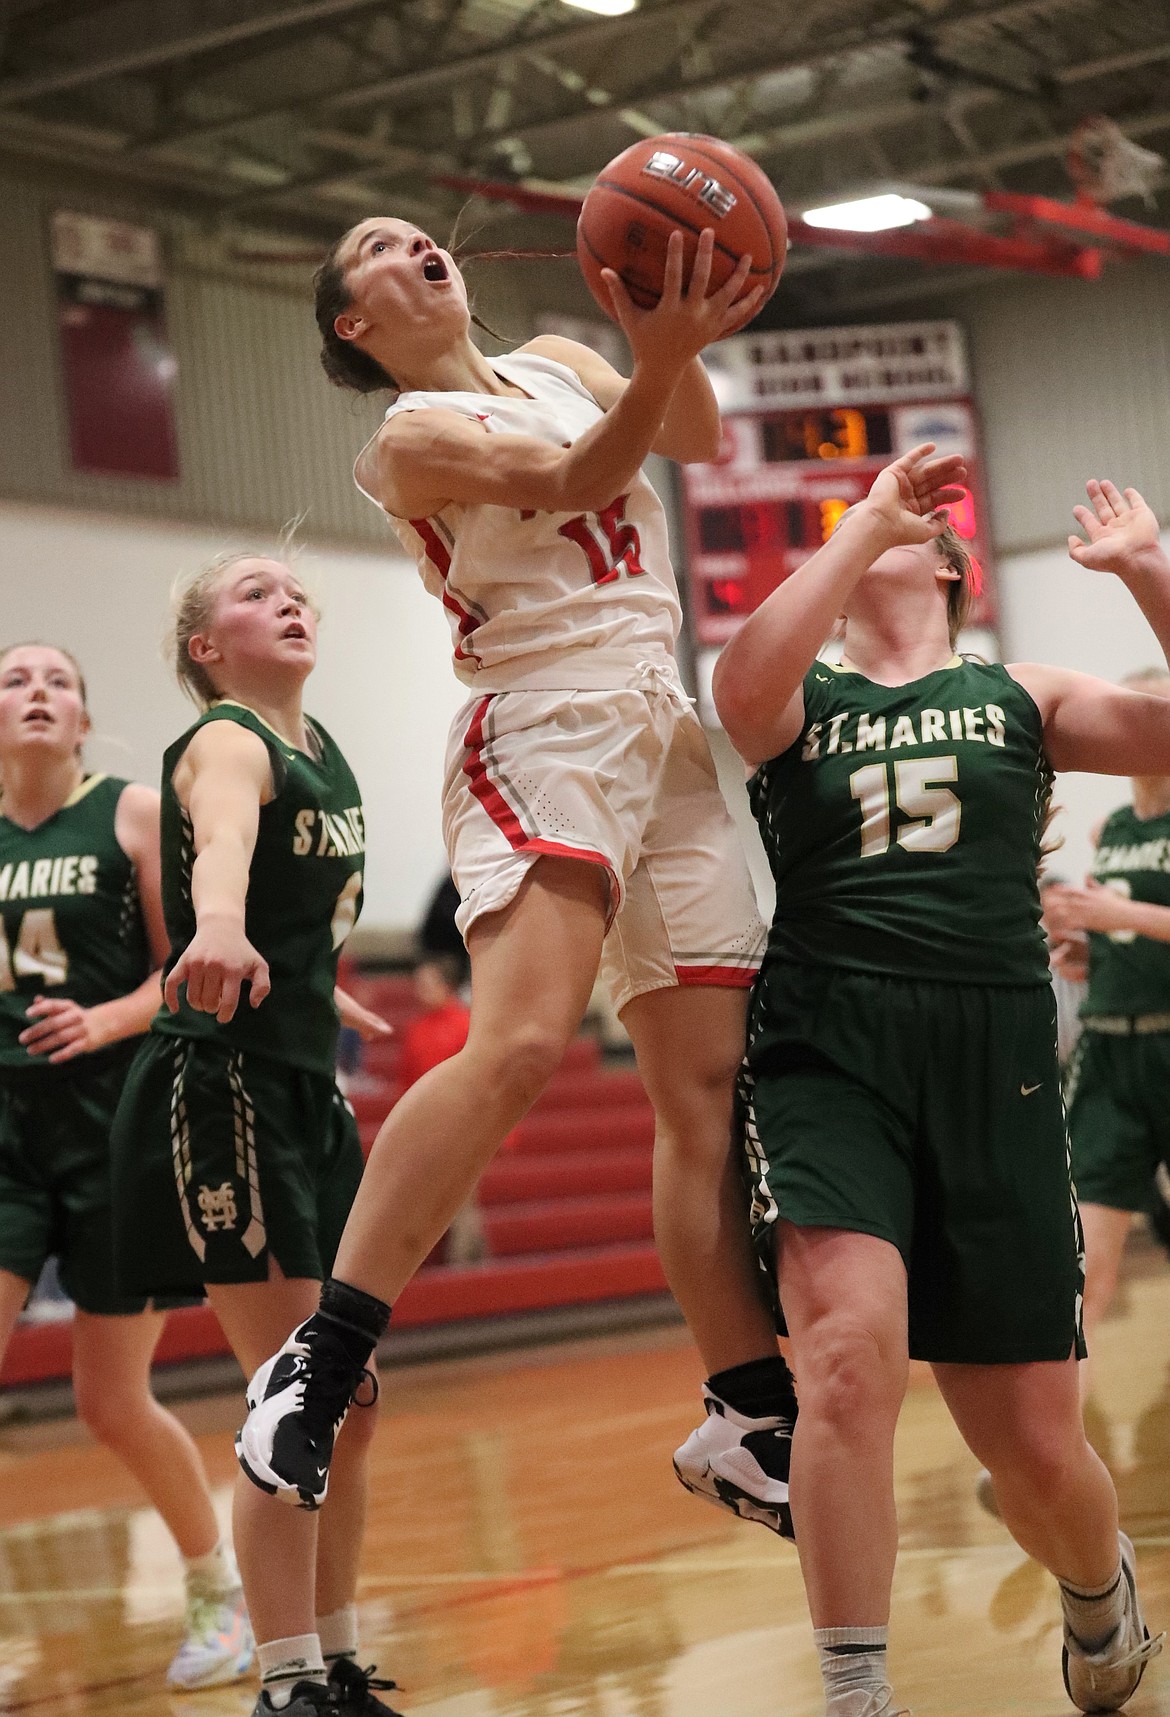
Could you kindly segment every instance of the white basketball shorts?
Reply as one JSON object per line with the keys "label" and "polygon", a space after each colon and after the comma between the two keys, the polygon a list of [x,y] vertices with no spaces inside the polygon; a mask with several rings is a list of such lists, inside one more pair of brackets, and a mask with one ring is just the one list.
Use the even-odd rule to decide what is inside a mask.
{"label": "white basketball shorts", "polygon": [[721,793],[706,737],[694,712],[665,675],[654,672],[643,688],[576,692],[512,691],[473,698],[455,718],[449,742],[443,804],[445,841],[461,904],[457,922],[464,937],[475,920],[508,906],[531,866],[544,855],[579,859],[605,867],[611,883],[611,916],[600,969],[618,1011],[640,993],[682,985],[749,987],[761,961],[766,937],[740,841]]}

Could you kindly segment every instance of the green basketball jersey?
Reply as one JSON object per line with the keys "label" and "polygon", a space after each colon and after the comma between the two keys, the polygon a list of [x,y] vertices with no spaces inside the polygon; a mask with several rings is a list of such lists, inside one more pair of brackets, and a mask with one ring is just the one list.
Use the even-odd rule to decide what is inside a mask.
{"label": "green basketball jersey", "polygon": [[815,663],[804,680],[804,731],[784,753],[761,766],[748,788],[776,884],[777,904],[766,957],[918,979],[971,984],[1041,983],[1050,980],[1036,885],[1040,845],[1052,782],[1039,710],[1004,668],[955,658],[950,665],[903,686],[885,687],[855,673]]}
{"label": "green basketball jersey", "polygon": [[[1126,930],[1109,933],[1090,933],[1089,988],[1081,1010],[1083,1015],[1134,1015],[1170,1012],[1170,944]],[[1135,900],[1170,908],[1170,813],[1142,821],[1130,805],[1112,812],[1103,827],[1092,868],[1095,880]]]}
{"label": "green basketball jersey", "polygon": [[365,836],[359,789],[348,765],[329,735],[316,723],[307,724],[321,751],[317,758],[293,748],[252,710],[226,700],[210,708],[164,755],[162,787],[162,874],[164,911],[171,945],[168,973],[194,935],[196,923],[191,894],[194,841],[190,816],[181,807],[172,784],[175,769],[196,731],[213,721],[233,721],[263,739],[269,754],[276,796],[260,809],[258,834],[250,866],[245,923],[247,938],[269,964],[272,988],[258,1008],[250,1006],[246,985],[232,1022],[221,1026],[213,1015],[191,1009],[182,990],[178,1014],[162,1009],[151,1029],[175,1036],[216,1039],[281,1062],[333,1075],[339,1022],[333,995],[340,949],[361,908]]}
{"label": "green basketball jersey", "polygon": [[140,909],[133,863],[115,837],[115,812],[126,781],[101,774],[86,776],[59,811],[28,832],[0,813],[0,1066],[47,1066],[45,1056],[30,1056],[17,1039],[29,1023],[25,1010],[38,994],[69,999],[89,1008],[137,989],[150,970],[149,948]]}

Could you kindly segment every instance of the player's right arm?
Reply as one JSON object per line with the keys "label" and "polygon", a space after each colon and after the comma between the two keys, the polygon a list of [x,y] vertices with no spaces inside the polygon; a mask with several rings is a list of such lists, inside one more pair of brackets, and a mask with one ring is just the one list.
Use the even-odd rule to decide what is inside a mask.
{"label": "player's right arm", "polygon": [[228,1023],[235,1013],[242,983],[249,982],[251,1006],[257,1007],[270,990],[269,966],[245,935],[245,913],[250,864],[258,832],[260,807],[274,796],[268,750],[258,736],[234,722],[222,721],[199,728],[175,769],[172,787],[192,821],[195,851],[191,886],[197,931],[167,977],[163,997],[172,1013],[178,1011],[180,986],[186,983],[188,1004],[199,1011],[214,1013],[220,1023]]}
{"label": "player's right arm", "polygon": [[723,287],[708,293],[713,237],[700,239],[687,291],[682,290],[683,241],[677,232],[670,239],[662,299],[652,312],[636,313],[618,278],[605,271],[617,313],[635,356],[631,379],[611,408],[568,448],[559,448],[532,436],[490,433],[460,414],[435,408],[394,415],[359,457],[356,473],[360,485],[394,516],[408,519],[432,515],[447,504],[490,504],[555,513],[597,512],[628,491],[654,444],[682,374],[700,351],[742,315],[743,305],[735,302],[751,264],[745,257]]}
{"label": "player's right arm", "polygon": [[758,764],[783,752],[799,735],[804,721],[803,681],[859,579],[882,553],[894,546],[932,540],[946,527],[946,515],[937,509],[961,497],[965,468],[957,456],[931,460],[934,443],[919,445],[880,472],[865,500],[848,510],[827,543],[773,591],[724,648],[714,668],[713,695],[725,731],[747,764]]}

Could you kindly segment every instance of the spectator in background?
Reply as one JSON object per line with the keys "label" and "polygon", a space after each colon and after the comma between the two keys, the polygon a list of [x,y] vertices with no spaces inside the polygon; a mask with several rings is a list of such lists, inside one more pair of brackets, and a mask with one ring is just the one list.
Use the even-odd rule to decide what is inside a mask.
{"label": "spectator in background", "polygon": [[414,974],[415,991],[422,1010],[402,1031],[398,1075],[400,1096],[433,1067],[455,1055],[466,1043],[470,1019],[469,1009],[459,996],[464,977],[461,963],[452,953],[426,954],[416,967]]}
{"label": "spectator in background", "polygon": [[[425,956],[416,967],[414,975],[416,993],[423,1011],[410,1021],[401,1033],[401,1049],[398,1070],[398,1099],[429,1070],[458,1053],[466,1043],[470,1022],[470,1011],[459,995],[465,978],[465,962],[449,951]],[[446,1264],[464,1264],[481,1261],[486,1256],[486,1242],[480,1213],[474,1192],[456,1214],[444,1238],[442,1258]],[[441,889],[428,915],[428,923],[435,914]]]}

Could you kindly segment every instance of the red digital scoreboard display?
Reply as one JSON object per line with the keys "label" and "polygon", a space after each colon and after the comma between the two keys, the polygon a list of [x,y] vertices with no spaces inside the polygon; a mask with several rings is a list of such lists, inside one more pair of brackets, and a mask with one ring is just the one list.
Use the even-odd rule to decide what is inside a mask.
{"label": "red digital scoreboard display", "polygon": [[953,523],[969,544],[983,574],[983,592],[972,613],[971,626],[994,630],[995,612],[976,414],[969,392],[960,330],[949,322],[741,337],[713,350],[709,366],[724,414],[724,442],[717,463],[682,467],[683,512],[692,610],[697,644],[707,649],[720,647],[765,597],[827,539],[844,509],[865,496],[877,472],[892,458],[923,441],[935,441],[940,451],[964,454],[972,483],[964,502],[950,509]]}

